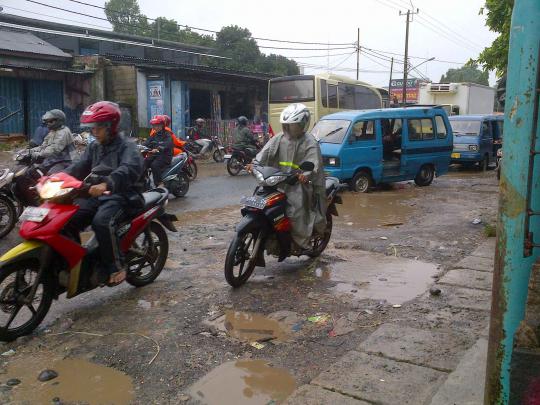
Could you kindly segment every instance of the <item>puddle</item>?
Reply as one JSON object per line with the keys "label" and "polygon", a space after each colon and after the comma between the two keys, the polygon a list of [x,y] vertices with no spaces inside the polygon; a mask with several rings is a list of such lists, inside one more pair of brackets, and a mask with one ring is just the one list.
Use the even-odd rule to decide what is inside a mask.
{"label": "puddle", "polygon": [[214,369],[192,386],[189,391],[190,395],[204,404],[209,405],[258,405],[277,404],[283,402],[296,388],[296,381],[285,369],[273,368],[264,360],[238,360],[240,361],[227,362]]}
{"label": "puddle", "polygon": [[215,223],[217,217],[221,220],[228,218],[237,222],[240,214],[240,205],[232,205],[221,208],[217,208],[197,211],[177,212],[175,214],[179,220],[175,223],[179,226],[186,225],[207,225]]}
{"label": "puddle", "polygon": [[385,300],[392,304],[401,304],[414,298],[425,292],[433,282],[432,276],[438,273],[437,265],[419,261],[393,257],[367,252],[349,252],[347,256],[347,261],[318,266],[314,272],[316,276],[325,281],[332,281],[338,283],[331,289],[336,293],[344,293],[351,294],[357,299],[366,299]]}
{"label": "puddle", "polygon": [[225,163],[204,162],[197,161],[198,167],[198,177],[202,178],[209,177],[228,176]]}
{"label": "puddle", "polygon": [[342,193],[343,205],[337,205],[339,215],[336,219],[336,222],[348,225],[357,228],[370,228],[382,226],[391,226],[406,223],[413,211],[413,207],[410,206],[412,198],[418,197],[418,190],[412,187],[397,191],[379,191],[364,194]]}
{"label": "puddle", "polygon": [[258,314],[238,311],[226,311],[226,313],[211,323],[216,329],[226,333],[230,336],[241,341],[250,342],[274,340],[285,341],[289,339],[288,327],[277,320],[269,317]]}
{"label": "puddle", "polygon": [[[54,398],[59,398],[62,403],[83,403],[91,405],[112,404],[119,405],[132,403],[134,396],[134,390],[130,376],[114,369],[96,364],[80,359],[74,359],[54,360],[36,357],[24,358],[17,359],[9,364],[7,372],[3,379],[16,378],[22,381],[19,385],[13,388],[12,393],[13,403],[51,404]],[[44,369],[52,369],[58,373],[58,377],[47,382],[40,382],[37,378]]]}

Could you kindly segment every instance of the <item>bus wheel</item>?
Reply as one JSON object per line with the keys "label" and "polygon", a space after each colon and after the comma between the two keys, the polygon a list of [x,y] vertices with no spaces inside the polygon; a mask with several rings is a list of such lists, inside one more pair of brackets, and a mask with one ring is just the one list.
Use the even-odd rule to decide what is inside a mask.
{"label": "bus wheel", "polygon": [[421,167],[419,171],[414,180],[416,185],[421,187],[425,186],[429,186],[432,182],[435,174],[433,166],[428,164]]}
{"label": "bus wheel", "polygon": [[360,171],[356,173],[351,182],[351,187],[353,191],[358,192],[364,193],[368,192],[371,187],[372,187],[373,183],[371,176],[368,172],[364,170],[360,170]]}

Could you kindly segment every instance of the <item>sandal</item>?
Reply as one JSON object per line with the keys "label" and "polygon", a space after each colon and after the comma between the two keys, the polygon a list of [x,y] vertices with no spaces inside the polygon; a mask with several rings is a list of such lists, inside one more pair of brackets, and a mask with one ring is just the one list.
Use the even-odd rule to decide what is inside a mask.
{"label": "sandal", "polygon": [[125,281],[126,277],[127,274],[125,270],[121,270],[111,274],[107,283],[107,286],[111,287],[116,286],[120,284]]}

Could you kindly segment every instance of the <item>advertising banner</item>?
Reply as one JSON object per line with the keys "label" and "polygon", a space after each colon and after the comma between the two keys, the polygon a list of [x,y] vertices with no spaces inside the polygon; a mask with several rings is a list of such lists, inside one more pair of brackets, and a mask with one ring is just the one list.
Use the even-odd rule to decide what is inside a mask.
{"label": "advertising banner", "polygon": [[[419,85],[420,81],[416,78],[407,79],[406,86],[406,101],[409,103],[415,103],[418,101]],[[393,79],[390,83],[390,99],[393,100],[397,99],[398,102],[401,103],[403,99],[403,79]]]}

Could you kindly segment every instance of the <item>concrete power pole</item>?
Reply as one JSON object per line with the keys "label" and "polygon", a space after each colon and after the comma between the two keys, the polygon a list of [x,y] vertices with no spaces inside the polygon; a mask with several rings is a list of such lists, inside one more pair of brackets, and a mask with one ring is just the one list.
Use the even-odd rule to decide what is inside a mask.
{"label": "concrete power pole", "polygon": [[393,70],[394,59],[392,56],[391,61],[390,74],[388,90],[388,106],[390,106],[392,104],[391,86]]}
{"label": "concrete power pole", "polygon": [[419,9],[416,9],[416,12],[408,9],[406,13],[399,12],[399,16],[406,15],[406,34],[405,39],[404,62],[404,70],[403,83],[402,90],[403,88],[402,101],[402,105],[405,106],[406,104],[406,89],[408,70],[408,52],[409,30],[409,24],[411,21],[411,17],[419,13]]}
{"label": "concrete power pole", "polygon": [[357,59],[356,76],[356,80],[359,80],[359,66],[360,48],[360,41],[359,43],[360,35],[360,28],[358,28],[357,31]]}

